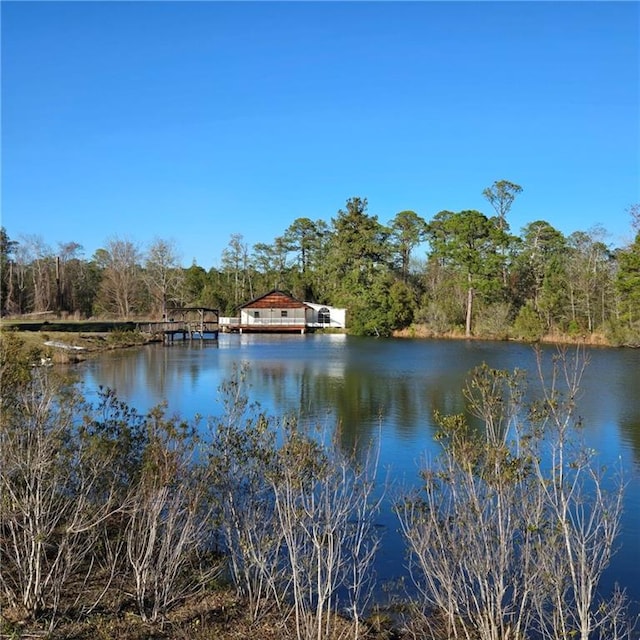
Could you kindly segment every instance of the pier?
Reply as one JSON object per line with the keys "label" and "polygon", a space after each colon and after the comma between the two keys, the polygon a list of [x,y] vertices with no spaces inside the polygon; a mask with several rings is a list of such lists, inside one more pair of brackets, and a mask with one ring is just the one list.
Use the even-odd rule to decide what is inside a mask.
{"label": "pier", "polygon": [[139,330],[146,334],[161,336],[165,344],[172,344],[177,337],[183,340],[217,340],[219,333],[219,315],[218,310],[199,307],[173,309],[167,312],[168,318],[158,322],[145,322],[139,324]]}

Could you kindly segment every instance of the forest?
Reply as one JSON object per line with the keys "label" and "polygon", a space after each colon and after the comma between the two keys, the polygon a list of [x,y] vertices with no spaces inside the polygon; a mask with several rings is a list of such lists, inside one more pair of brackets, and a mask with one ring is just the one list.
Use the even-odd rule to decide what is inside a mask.
{"label": "forest", "polygon": [[272,241],[248,246],[241,233],[233,234],[221,255],[220,266],[206,270],[202,265],[181,266],[176,242],[156,237],[145,249],[128,239],[111,238],[87,260],[82,245],[72,240],[52,249],[37,235],[15,240],[3,226],[0,237],[1,283],[1,310],[3,317],[52,312],[68,319],[109,318],[115,319],[160,318],[169,309],[182,306],[201,306],[218,309],[221,315],[236,315],[238,306],[272,289],[284,290],[301,300],[347,308],[350,334],[388,336],[403,332],[437,336],[459,336],[537,341],[543,338],[570,338],[615,345],[640,346],[640,204],[628,208],[632,241],[628,246],[613,248],[606,243],[606,229],[597,228],[565,235],[545,219],[526,224],[517,235],[510,229],[508,213],[523,187],[507,180],[498,180],[483,191],[491,215],[475,210],[441,211],[428,220],[411,210],[400,211],[385,225],[369,212],[366,197],[351,197],[329,222],[300,217]]}

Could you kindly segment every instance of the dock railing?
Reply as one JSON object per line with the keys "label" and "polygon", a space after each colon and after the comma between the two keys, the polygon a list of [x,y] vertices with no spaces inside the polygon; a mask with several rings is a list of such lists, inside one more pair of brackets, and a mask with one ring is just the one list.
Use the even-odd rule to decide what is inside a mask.
{"label": "dock railing", "polygon": [[139,330],[144,333],[155,334],[197,333],[202,335],[207,334],[217,334],[220,327],[218,322],[206,322],[196,321],[192,322],[184,321],[163,321],[159,322],[147,322],[139,324]]}
{"label": "dock railing", "polygon": [[241,323],[240,317],[219,317],[219,323],[221,330],[231,330],[239,328],[241,326],[248,326],[257,327],[262,326],[266,327],[273,326],[296,326],[294,327],[303,326],[310,328],[333,328],[340,329],[344,328],[343,324],[332,319],[327,322],[319,322],[317,321],[311,322],[297,318],[250,318]]}
{"label": "dock railing", "polygon": [[279,317],[267,318],[255,318],[251,317],[242,319],[238,317],[219,317],[219,323],[221,328],[230,328],[243,326],[268,327],[296,327],[307,326],[308,324],[304,318]]}

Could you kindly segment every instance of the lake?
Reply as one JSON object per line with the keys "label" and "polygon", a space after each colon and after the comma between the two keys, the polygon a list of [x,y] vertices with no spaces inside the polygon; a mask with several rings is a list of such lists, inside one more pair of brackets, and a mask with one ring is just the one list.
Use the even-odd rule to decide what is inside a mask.
{"label": "lake", "polygon": [[[250,397],[271,415],[296,414],[301,419],[339,430],[339,440],[349,451],[374,439],[380,450],[380,477],[389,478],[394,487],[416,483],[418,465],[426,453],[435,453],[433,412],[461,413],[465,406],[462,388],[469,371],[483,363],[497,369],[524,369],[531,373],[532,388],[536,386],[536,356],[531,346],[516,343],[494,342],[359,338],[345,335],[308,335],[221,334],[218,343],[194,341],[167,346],[153,345],[135,350],[115,351],[77,366],[89,399],[95,398],[99,384],[116,390],[119,397],[142,411],[164,400],[168,403],[169,411],[186,417],[218,415],[218,386],[231,376],[234,366],[246,362],[249,366]],[[602,581],[605,590],[618,582],[636,604],[633,611],[640,611],[640,484],[640,350],[594,348],[587,351],[589,362],[583,378],[578,406],[588,446],[596,449],[603,463],[609,466],[621,465],[627,483],[620,547]],[[381,583],[401,577],[404,560],[396,519],[387,510],[380,515],[380,527],[384,532],[382,552],[376,567]],[[545,353],[555,353],[556,347],[545,347]]]}

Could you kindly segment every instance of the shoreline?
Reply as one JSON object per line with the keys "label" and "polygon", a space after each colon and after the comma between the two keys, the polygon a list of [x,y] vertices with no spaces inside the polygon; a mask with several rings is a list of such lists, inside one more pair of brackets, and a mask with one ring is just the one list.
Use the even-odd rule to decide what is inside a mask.
{"label": "shoreline", "polygon": [[[3,320],[0,324],[0,333],[18,335],[24,343],[24,348],[36,353],[46,362],[56,364],[69,364],[82,361],[108,351],[117,349],[134,348],[163,342],[159,337],[143,334],[137,330],[137,321],[76,321],[54,320],[35,321],[20,319]],[[450,332],[438,333],[428,329],[425,325],[413,325],[405,329],[393,331],[391,339],[460,340],[510,342],[521,344],[542,344],[564,346],[584,346],[606,348],[635,348],[631,346],[620,346],[611,344],[603,334],[573,336],[560,334],[548,334],[535,341],[487,335],[474,335],[469,337],[460,332]]]}
{"label": "shoreline", "polygon": [[[405,329],[393,331],[392,337],[403,339],[430,339],[508,342],[523,344],[535,344],[539,343],[553,345],[578,345],[594,347],[615,348],[625,348],[613,344],[602,334],[581,335],[573,336],[566,334],[547,334],[536,340],[528,340],[504,336],[500,337],[493,335],[477,335],[467,336],[463,333],[454,331],[450,332],[439,333],[429,330],[425,325],[413,325]],[[627,345],[626,348],[635,348]]]}

